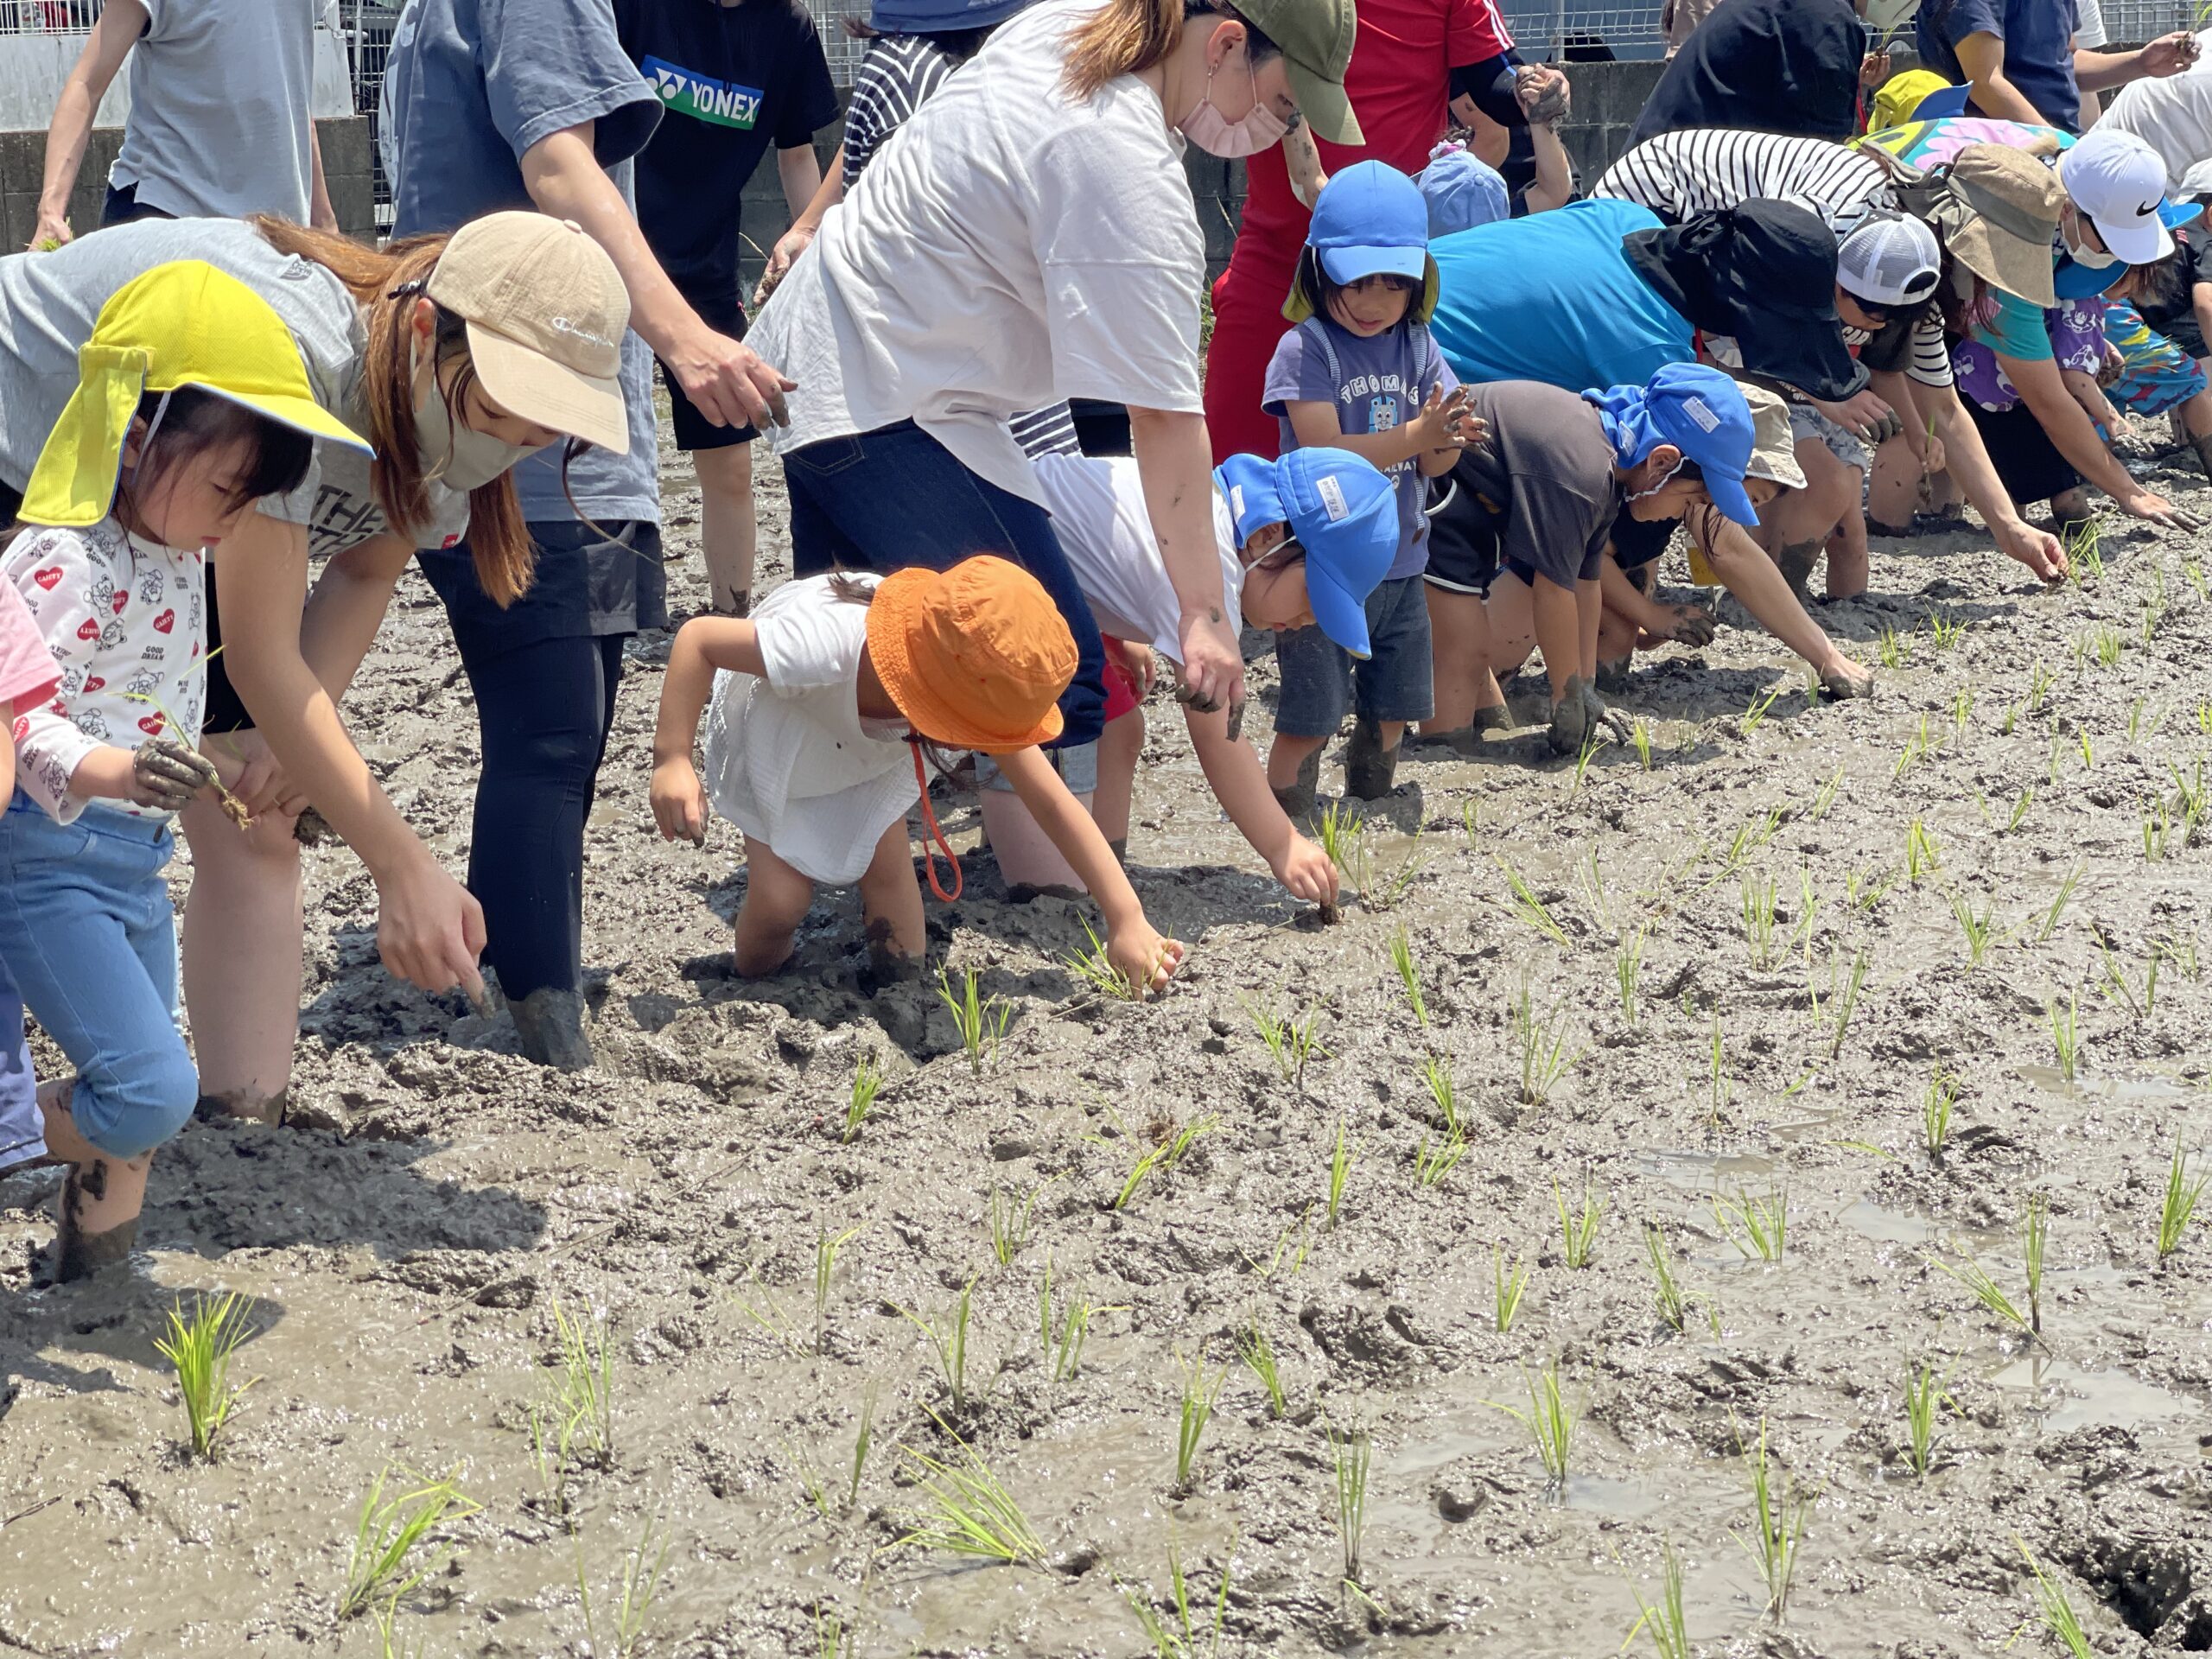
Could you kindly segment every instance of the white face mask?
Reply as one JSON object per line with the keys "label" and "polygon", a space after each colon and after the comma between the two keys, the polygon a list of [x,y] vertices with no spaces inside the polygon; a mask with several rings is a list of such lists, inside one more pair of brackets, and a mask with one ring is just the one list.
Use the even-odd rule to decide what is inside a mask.
{"label": "white face mask", "polygon": [[[2063,238],[2069,253],[2075,264],[2092,269],[2106,269],[2120,264],[2119,257],[2108,251],[2100,251],[2076,243],[2071,234],[2064,234]],[[2076,209],[2075,223],[2082,222]]]}
{"label": "white face mask", "polygon": [[1185,137],[1210,154],[1225,159],[1238,159],[1262,152],[1278,143],[1288,131],[1288,125],[1260,99],[1248,49],[1246,62],[1253,89],[1254,108],[1241,122],[1231,124],[1211,101],[1211,87],[1215,70],[1209,70],[1206,89],[1199,102],[1179,125]]}
{"label": "white face mask", "polygon": [[425,377],[423,388],[417,395],[414,410],[418,454],[426,481],[435,480],[454,491],[467,493],[491,483],[522,461],[537,453],[540,446],[517,446],[453,421],[435,372]]}

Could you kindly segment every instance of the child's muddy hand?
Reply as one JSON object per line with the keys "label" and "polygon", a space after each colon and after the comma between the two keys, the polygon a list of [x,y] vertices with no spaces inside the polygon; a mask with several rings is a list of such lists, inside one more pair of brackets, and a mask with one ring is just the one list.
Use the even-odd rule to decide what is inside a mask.
{"label": "child's muddy hand", "polygon": [[659,831],[666,840],[685,839],[700,847],[705,844],[707,808],[703,791],[695,767],[688,758],[677,757],[663,761],[654,767],[650,791],[652,809]]}
{"label": "child's muddy hand", "polygon": [[1273,871],[1282,886],[1295,898],[1319,904],[1335,904],[1338,899],[1339,878],[1337,866],[1318,845],[1303,836],[1294,836],[1292,845]]}
{"label": "child's muddy hand", "polygon": [[1181,942],[1164,938],[1147,925],[1139,925],[1119,930],[1108,944],[1109,962],[1128,984],[1137,988],[1141,995],[1163,989],[1185,957],[1187,949]]}
{"label": "child's muddy hand", "polygon": [[140,806],[167,811],[181,811],[202,791],[216,784],[218,774],[213,763],[188,746],[171,738],[151,738],[133,751],[131,800]]}
{"label": "child's muddy hand", "polygon": [[1701,648],[1711,644],[1716,635],[1717,625],[1712,615],[1698,607],[1688,605],[1669,605],[1659,607],[1664,626],[1659,631],[1677,643],[1694,648]]}

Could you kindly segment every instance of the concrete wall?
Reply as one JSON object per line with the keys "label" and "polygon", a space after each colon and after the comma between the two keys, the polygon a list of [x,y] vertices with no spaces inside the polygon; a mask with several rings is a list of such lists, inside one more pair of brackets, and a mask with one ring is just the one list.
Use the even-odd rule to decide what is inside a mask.
{"label": "concrete wall", "polygon": [[[327,184],[341,227],[350,234],[367,238],[374,236],[373,181],[368,118],[350,116],[316,123]],[[42,130],[0,131],[0,252],[11,252],[27,246],[35,229],[37,201],[42,182],[45,136]],[[72,200],[69,217],[73,230],[80,234],[99,226],[108,170],[122,142],[120,129],[103,127],[94,130]]]}

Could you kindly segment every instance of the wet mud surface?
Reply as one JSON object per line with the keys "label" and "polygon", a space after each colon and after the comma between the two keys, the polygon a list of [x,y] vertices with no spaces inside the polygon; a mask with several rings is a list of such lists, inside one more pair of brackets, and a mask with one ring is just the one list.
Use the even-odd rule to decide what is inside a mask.
{"label": "wet mud surface", "polygon": [[[633,664],[590,833],[586,947],[600,1067],[554,1077],[516,1058],[506,1026],[390,982],[374,963],[372,885],[342,850],[309,855],[309,988],[291,1126],[190,1128],[156,1160],[142,1255],[94,1287],[33,1289],[52,1174],[0,1181],[0,1654],[377,1655],[375,1615],[334,1618],[361,1502],[381,1469],[454,1474],[477,1503],[394,1611],[391,1652],[607,1656],[624,1560],[650,1521],[669,1553],[639,1653],[817,1656],[834,1616],[864,1655],[1150,1653],[1130,1596],[1169,1618],[1171,1548],[1186,1566],[1202,1631],[1227,1568],[1224,1652],[1593,1656],[1618,1650],[1675,1551],[1695,1652],[1910,1658],[2057,1651],[2037,1614],[2031,1548],[2106,1655],[2212,1650],[2212,1233],[2201,1217],[2162,1264],[2156,1243],[2171,1155],[2211,1139],[2207,848],[2184,842],[2185,797],[2212,742],[2212,607],[2188,570],[2202,544],[2107,526],[2101,575],[2046,594],[1977,535],[1877,543],[1872,596],[1822,612],[1865,662],[1901,651],[1872,702],[1808,707],[1803,671],[1729,607],[1716,645],[1643,658],[1619,702],[1646,722],[1651,753],[1603,749],[1583,773],[1541,755],[1535,680],[1511,689],[1526,726],[1469,760],[1409,760],[1366,842],[1364,896],[1327,928],[1281,896],[1208,798],[1173,703],[1156,697],[1131,854],[1149,913],[1192,947],[1171,995],[1143,1010],[1103,1000],[1068,968],[1087,909],[1049,899],[1014,906],[984,856],[957,906],[930,905],[932,946],[1009,1015],[977,1071],[931,983],[866,992],[855,897],[824,896],[784,978],[750,987],[728,976],[728,921],[744,888],[734,832],[716,823],[704,853],[652,836],[645,788],[658,671]],[[438,606],[411,575],[346,715],[401,809],[457,868],[467,852],[474,721]],[[186,1461],[174,1382],[152,1346],[173,1299],[220,1288],[251,1299],[244,1398],[213,1466]],[[957,1430],[1027,1514],[1042,1560],[984,1567],[897,1542],[927,1503],[914,1453],[961,1466]],[[611,1445],[542,1477],[530,1431],[556,1389],[560,1314],[612,1330]],[[1769,1614],[1745,1459],[1764,1421],[1776,1492],[1809,1499],[1785,1618]],[[1979,1266],[2024,1306],[2023,1218],[2040,1198],[2049,1222],[2037,1340],[1939,1268]],[[1552,1366],[1576,1421],[1563,1486],[1548,1481],[1518,1410]],[[1372,1446],[1356,1591],[1346,1588],[1333,1433]],[[1177,1480],[1178,1409],[1190,1365],[1226,1374],[1185,1481]],[[1911,1472],[1903,1395],[1915,1363],[1943,1382],[1929,1471]],[[695,499],[671,483],[677,600],[699,602]],[[1586,1266],[1568,1266],[1554,1192],[1604,1206]],[[971,1283],[963,1388],[955,1402],[935,1345]],[[1761,1205],[1787,1196],[1786,1249],[1771,1264],[1746,1253]],[[1942,1154],[1926,1149],[1922,1109],[1939,1071],[1957,1090]],[[1311,1033],[1305,1065],[1270,1057],[1255,1009]],[[1278,1360],[1282,1416],[1238,1351],[1258,1331]],[[1688,1301],[1679,1332],[1658,1311],[1649,1236]],[[1428,1065],[1466,1127],[1464,1155],[1425,1185],[1449,1139]],[[845,1138],[855,1065],[883,1071],[873,1113]],[[1498,1262],[1528,1270],[1511,1329],[1497,1330]],[[1418,1021],[1390,957],[1402,931],[1424,990]],[[2056,1051],[2051,1007],[2079,1031],[2070,1081]],[[2212,505],[2190,463],[2153,485]],[[973,797],[952,797],[946,829],[973,845]],[[854,1483],[854,1440],[872,1401],[873,1448]],[[845,1236],[817,1306],[819,1242]],[[1632,1019],[1619,982],[1640,940]],[[1339,1131],[1349,1172],[1330,1216]]]}

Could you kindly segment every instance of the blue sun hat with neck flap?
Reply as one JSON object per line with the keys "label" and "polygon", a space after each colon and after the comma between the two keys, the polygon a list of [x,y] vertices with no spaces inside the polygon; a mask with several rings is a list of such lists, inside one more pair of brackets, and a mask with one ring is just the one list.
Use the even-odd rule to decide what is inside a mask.
{"label": "blue sun hat with neck flap", "polygon": [[1724,515],[1742,526],[1755,527],[1758,518],[1743,484],[1756,442],[1756,426],[1747,403],[1735,379],[1716,369],[1694,363],[1663,365],[1644,385],[1585,391],[1581,397],[1596,408],[1620,467],[1637,467],[1661,444],[1671,445],[1700,468],[1707,494]]}
{"label": "blue sun hat with neck flap", "polygon": [[[1439,270],[1429,253],[1429,206],[1420,188],[1405,175],[1379,161],[1357,162],[1330,177],[1315,202],[1306,245],[1330,281],[1344,287],[1374,276],[1398,276],[1419,284],[1411,315],[1425,324],[1433,314],[1439,296]],[[1302,283],[1294,282],[1282,315],[1298,323],[1313,314]]]}
{"label": "blue sun hat with neck flap", "polygon": [[1281,523],[1303,550],[1310,607],[1325,638],[1357,658],[1371,655],[1364,604],[1395,559],[1399,539],[1395,485],[1365,459],[1330,447],[1296,449],[1272,462],[1248,454],[1231,455],[1213,474],[1228,503],[1240,550],[1259,529]]}

